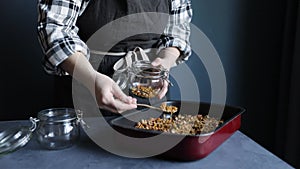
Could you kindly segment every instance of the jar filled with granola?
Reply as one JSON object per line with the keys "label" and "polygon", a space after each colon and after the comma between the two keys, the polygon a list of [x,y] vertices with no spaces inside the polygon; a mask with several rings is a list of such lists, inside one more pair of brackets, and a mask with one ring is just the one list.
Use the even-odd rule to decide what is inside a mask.
{"label": "jar filled with granola", "polygon": [[129,71],[129,84],[128,86],[130,95],[148,99],[155,98],[161,90],[162,89],[164,84],[164,80],[167,80],[169,74],[168,70],[167,70],[161,66],[153,66],[150,61],[146,61],[142,60],[143,61],[137,61],[132,64],[132,66]]}

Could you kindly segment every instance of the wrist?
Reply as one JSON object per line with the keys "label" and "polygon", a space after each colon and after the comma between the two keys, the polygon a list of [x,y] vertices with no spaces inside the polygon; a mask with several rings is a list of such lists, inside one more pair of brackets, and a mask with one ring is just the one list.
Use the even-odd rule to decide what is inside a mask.
{"label": "wrist", "polygon": [[160,55],[163,57],[166,57],[176,59],[180,56],[180,52],[178,48],[174,47],[167,47],[169,48],[165,48],[160,51]]}
{"label": "wrist", "polygon": [[169,48],[165,48],[161,50],[158,56],[163,60],[162,62],[164,67],[165,66],[167,69],[171,69],[169,68],[176,66],[176,62],[180,55],[180,51],[175,47],[167,47]]}
{"label": "wrist", "polygon": [[90,90],[90,91],[94,89],[95,82],[95,78],[96,78],[98,72],[94,69],[85,56],[81,52],[77,52],[67,58],[61,65],[63,69],[67,72],[72,75],[73,78]]}

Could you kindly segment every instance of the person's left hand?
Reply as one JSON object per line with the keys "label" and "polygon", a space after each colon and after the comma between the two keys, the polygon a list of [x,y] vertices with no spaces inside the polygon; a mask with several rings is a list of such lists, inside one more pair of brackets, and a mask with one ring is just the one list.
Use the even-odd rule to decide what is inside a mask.
{"label": "person's left hand", "polygon": [[[152,65],[155,66],[161,66],[170,71],[171,67],[175,66],[176,65],[176,61],[178,58],[180,54],[179,50],[177,48],[173,47],[168,47],[170,48],[166,48],[162,50],[161,50],[158,56],[154,61],[153,59]],[[161,99],[165,96],[168,90],[168,88],[169,82],[166,80],[164,80],[164,84],[162,89],[158,95],[158,98]]]}

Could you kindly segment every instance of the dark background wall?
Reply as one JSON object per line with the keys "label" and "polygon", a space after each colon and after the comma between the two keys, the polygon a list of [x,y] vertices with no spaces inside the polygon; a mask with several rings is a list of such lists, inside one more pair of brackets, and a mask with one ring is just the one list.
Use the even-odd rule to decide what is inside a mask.
{"label": "dark background wall", "polygon": [[15,119],[26,118],[33,116],[41,109],[51,107],[53,88],[53,79],[44,73],[41,66],[42,53],[38,43],[36,29],[37,14],[36,1],[32,0],[31,1],[25,0],[9,0],[9,1],[0,1],[0,21],[1,19],[0,33],[1,67],[0,65],[1,80],[0,87],[1,91],[0,98],[0,105],[2,110],[0,112],[0,119],[7,119],[11,120]]}
{"label": "dark background wall", "polygon": [[270,150],[273,149],[275,133],[271,133],[276,126],[275,122],[276,118],[272,115],[277,111],[277,101],[275,95],[278,91],[279,71],[283,30],[283,26],[285,14],[285,6],[284,1],[277,0],[273,1],[241,1],[237,0],[217,1],[206,1],[193,1],[194,5],[198,4],[194,11],[195,15],[194,23],[205,32],[215,46],[224,65],[226,75],[228,84],[228,104],[240,105],[246,108],[248,112],[243,115],[243,122],[242,131],[257,141]]}
{"label": "dark background wall", "polygon": [[[276,116],[278,100],[277,95],[279,91],[280,65],[280,60],[282,53],[282,44],[286,2],[281,0],[269,1],[260,1],[256,0],[248,1],[230,0],[224,1],[210,0],[212,1],[198,0],[200,1],[193,0],[193,6],[194,12],[193,23],[207,35],[218,52],[223,64],[225,71],[227,83],[227,104],[236,105],[244,107],[248,110],[243,116],[242,126],[241,131],[262,145],[270,151],[274,151],[275,140]],[[210,101],[210,86],[207,75],[200,60],[194,54],[187,63],[191,68],[198,81],[200,91],[201,101]],[[179,94],[173,94],[171,98],[178,98]]]}
{"label": "dark background wall", "polygon": [[[277,99],[273,96],[278,92],[279,70],[285,11],[285,1],[281,0],[267,0],[263,1],[257,0],[246,1],[234,0],[221,1],[213,0],[194,0],[193,3],[194,12],[193,23],[207,35],[217,50],[223,63],[226,75],[228,88],[227,103],[244,107],[247,109],[247,113],[243,114],[243,118],[241,131],[262,145],[269,150],[273,152],[275,141],[275,134],[273,129],[276,127],[274,112],[277,112]],[[0,101],[1,110],[0,113],[0,120],[26,119],[30,116],[34,116],[41,109],[52,107],[54,90],[53,83],[53,77],[47,75],[42,71],[41,62],[42,53],[37,40],[36,29],[37,14],[36,11],[36,1],[20,0],[0,1],[1,6],[0,15],[1,21],[0,34],[1,64],[0,69],[1,77],[0,90],[1,88]],[[201,100],[205,101],[209,101],[210,97],[210,85],[204,68],[200,60],[192,56],[187,63],[193,71],[198,81],[201,94]],[[170,96],[175,99],[180,96],[176,93]]]}

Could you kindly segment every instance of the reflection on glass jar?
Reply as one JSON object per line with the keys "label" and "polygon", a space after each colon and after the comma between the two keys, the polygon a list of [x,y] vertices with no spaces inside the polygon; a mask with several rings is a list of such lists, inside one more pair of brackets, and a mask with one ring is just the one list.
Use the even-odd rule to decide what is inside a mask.
{"label": "reflection on glass jar", "polygon": [[155,67],[157,66],[152,66],[150,61],[137,61],[132,64],[132,66],[128,72],[129,74],[129,93],[139,97],[146,98],[152,98],[156,97],[163,87],[164,81],[165,80],[167,79],[168,75],[168,71],[162,67],[161,66]]}
{"label": "reflection on glass jar", "polygon": [[77,122],[76,113],[74,109],[64,108],[58,108],[56,109],[50,109],[44,110],[38,113],[39,124],[36,133],[37,139],[40,144],[44,147],[48,149],[61,149],[70,147],[75,144],[79,137],[79,128]]}

